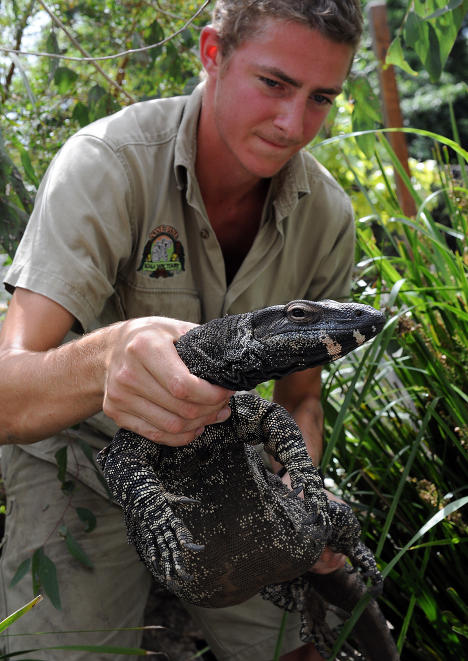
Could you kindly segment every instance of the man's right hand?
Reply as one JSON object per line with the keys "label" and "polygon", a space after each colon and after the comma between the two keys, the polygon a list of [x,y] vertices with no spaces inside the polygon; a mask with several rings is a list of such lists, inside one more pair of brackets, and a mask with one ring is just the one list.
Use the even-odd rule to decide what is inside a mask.
{"label": "man's right hand", "polygon": [[115,339],[111,343],[111,349],[108,355],[103,404],[103,411],[120,426],[129,429],[159,443],[175,446],[185,445],[201,433],[206,425],[226,420],[230,414],[228,402],[233,392],[212,384],[191,374],[178,355],[174,345],[174,341],[196,325],[163,317],[147,317],[117,324],[113,327]]}
{"label": "man's right hand", "polygon": [[75,319],[65,308],[46,297],[18,287],[14,293],[0,336],[0,409],[2,413],[2,425],[0,429],[0,443],[31,443],[45,438],[85,419],[103,409],[116,423],[160,443],[177,446],[189,443],[200,433],[205,425],[226,419],[230,413],[227,403],[232,392],[193,376],[179,357],[173,343],[194,324],[158,317],[150,317],[120,322],[87,334],[75,341],[60,345]]}

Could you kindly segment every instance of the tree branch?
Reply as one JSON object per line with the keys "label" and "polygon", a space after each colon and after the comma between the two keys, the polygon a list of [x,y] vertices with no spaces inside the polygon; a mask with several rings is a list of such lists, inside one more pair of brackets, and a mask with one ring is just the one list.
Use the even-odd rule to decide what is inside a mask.
{"label": "tree branch", "polygon": [[72,43],[107,81],[112,86],[118,89],[118,91],[122,94],[132,103],[133,103],[137,100],[125,90],[104,71],[97,63],[78,42],[68,29],[62,22],[45,3],[43,0],[39,0],[40,4],[56,24],[67,36]]}
{"label": "tree branch", "polygon": [[[77,48],[83,53],[84,57],[69,56],[53,53],[34,51],[23,51],[0,46],[0,51],[7,53],[15,53],[16,55],[37,56],[62,59],[67,61],[88,62],[95,64],[95,62],[116,59],[125,56],[150,50],[164,45],[186,29],[203,11],[210,2],[210,0],[206,0],[203,4],[197,11],[180,29],[161,41],[147,46],[123,51],[112,55],[92,57],[81,48],[78,44],[74,42]],[[46,9],[55,21],[59,21],[50,11]],[[60,21],[60,26],[68,33],[66,28]],[[45,7],[43,1],[39,0],[40,3]],[[71,35],[68,36],[73,39]]]}

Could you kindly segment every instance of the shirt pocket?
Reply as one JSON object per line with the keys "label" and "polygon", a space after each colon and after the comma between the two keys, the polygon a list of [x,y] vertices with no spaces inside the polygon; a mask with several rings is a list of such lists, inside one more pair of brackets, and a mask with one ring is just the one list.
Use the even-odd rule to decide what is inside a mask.
{"label": "shirt pocket", "polygon": [[195,323],[201,323],[201,302],[199,294],[195,289],[188,289],[164,287],[152,287],[136,284],[120,282],[115,288],[126,319],[148,316],[159,316],[188,321]]}

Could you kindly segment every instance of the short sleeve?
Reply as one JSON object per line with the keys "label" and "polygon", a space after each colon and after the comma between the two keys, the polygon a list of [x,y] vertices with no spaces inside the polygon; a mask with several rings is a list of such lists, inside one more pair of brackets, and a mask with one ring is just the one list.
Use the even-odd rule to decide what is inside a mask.
{"label": "short sleeve", "polygon": [[11,291],[16,287],[26,288],[50,298],[64,307],[77,319],[85,331],[99,314],[108,298],[112,295],[119,266],[130,256],[132,248],[133,191],[123,162],[118,153],[110,148],[102,139],[87,134],[77,134],[64,145],[52,162],[39,188],[33,212],[12,264],[5,277],[6,288]]}

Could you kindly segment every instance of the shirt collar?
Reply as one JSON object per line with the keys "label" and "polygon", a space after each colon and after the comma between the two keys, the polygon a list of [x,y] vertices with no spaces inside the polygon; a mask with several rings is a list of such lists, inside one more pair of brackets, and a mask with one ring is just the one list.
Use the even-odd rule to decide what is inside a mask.
{"label": "shirt collar", "polygon": [[[200,83],[187,99],[180,126],[176,139],[175,148],[174,168],[177,185],[181,191],[196,180],[195,171],[197,127],[202,102],[204,83]],[[311,193],[311,188],[304,155],[302,151],[292,158],[272,180],[273,202],[276,212],[277,222],[289,216],[302,196]]]}
{"label": "shirt collar", "polygon": [[174,168],[177,185],[181,191],[187,184],[187,180],[189,176],[195,178],[196,141],[198,121],[200,113],[203,95],[204,83],[200,83],[187,99],[180,126],[177,135],[175,145]]}

